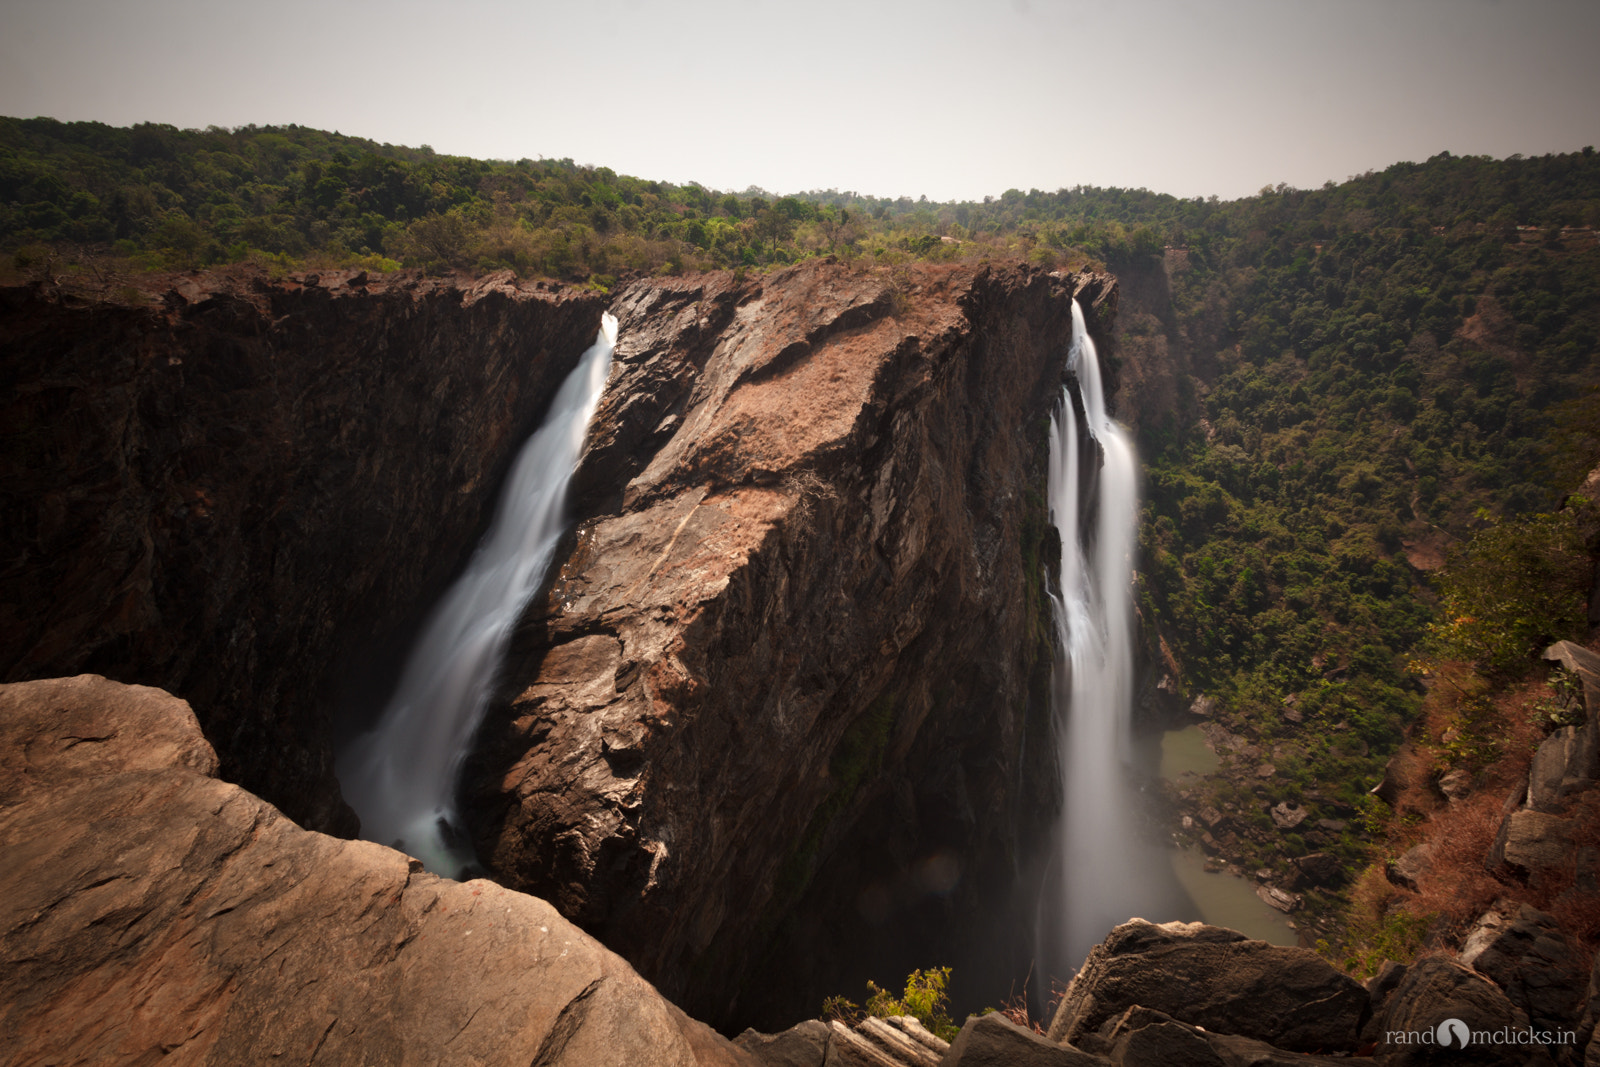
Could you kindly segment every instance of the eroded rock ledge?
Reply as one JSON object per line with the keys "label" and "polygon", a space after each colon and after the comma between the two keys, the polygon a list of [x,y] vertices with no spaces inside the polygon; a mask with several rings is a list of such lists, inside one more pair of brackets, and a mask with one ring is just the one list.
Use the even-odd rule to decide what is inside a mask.
{"label": "eroded rock ledge", "polygon": [[0,1060],[12,1064],[134,1064],[164,1059],[190,1064],[323,1063],[566,1065],[666,1064],[682,1067],[747,1064],[746,1055],[666,1001],[622,960],[566,921],[547,903],[482,880],[460,883],[433,877],[393,849],[302,830],[261,799],[216,779],[217,759],[186,704],[159,690],[82,676],[0,686],[0,981]]}

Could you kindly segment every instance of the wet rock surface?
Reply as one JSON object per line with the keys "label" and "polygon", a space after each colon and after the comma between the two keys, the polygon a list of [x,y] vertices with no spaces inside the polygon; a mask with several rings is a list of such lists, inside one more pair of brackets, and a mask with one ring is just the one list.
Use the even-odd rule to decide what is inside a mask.
{"label": "wet rock surface", "polygon": [[344,841],[298,828],[270,804],[216,778],[217,759],[187,705],[162,691],[84,676],[0,686],[0,955],[0,1061],[23,1064],[219,1063],[559,1064],[610,1067],[620,1063],[735,1066],[752,1060],[665,1000],[622,960],[566,921],[547,903],[483,881],[456,883],[423,873],[404,855],[371,843]]}
{"label": "wet rock surface", "polygon": [[[635,282],[614,294],[620,329],[615,368],[576,481],[581,523],[547,597],[528,610],[468,774],[467,809],[482,859],[506,882],[546,897],[706,1019],[779,1024],[812,1011],[825,994],[937,958],[974,977],[964,959],[1026,953],[1026,919],[1007,896],[1022,839],[1054,801],[1047,740],[1048,615],[1039,580],[1047,556],[1042,495],[1048,412],[1059,396],[1075,292],[1093,321],[1110,316],[1115,291],[1105,276],[1059,277],[1022,267],[915,266],[894,275],[814,261],[755,280],[725,274]],[[759,976],[784,973],[783,989]]]}
{"label": "wet rock surface", "polygon": [[596,329],[604,301],[598,293],[515,284],[508,274],[459,281],[330,272],[280,281],[206,274],[180,277],[162,299],[142,307],[66,304],[29,289],[0,289],[0,420],[7,428],[0,460],[0,681],[90,672],[167,689],[189,700],[222,761],[222,772],[309,826],[349,835],[357,825],[333,781],[331,718],[340,704],[383,702],[383,674],[335,683],[348,662],[399,655],[419,614],[442,591],[484,527],[501,472]]}

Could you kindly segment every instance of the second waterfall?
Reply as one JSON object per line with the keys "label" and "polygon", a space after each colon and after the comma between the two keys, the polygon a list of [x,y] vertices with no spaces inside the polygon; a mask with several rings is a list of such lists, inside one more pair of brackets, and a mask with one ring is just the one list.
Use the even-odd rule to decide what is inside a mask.
{"label": "second waterfall", "polygon": [[1170,877],[1154,848],[1141,841],[1134,819],[1135,789],[1129,782],[1130,724],[1134,677],[1132,589],[1135,562],[1139,476],[1136,452],[1126,431],[1107,415],[1096,348],[1087,331],[1082,308],[1074,301],[1069,370],[1076,376],[1081,413],[1069,388],[1051,425],[1048,501],[1062,547],[1059,592],[1051,598],[1060,655],[1052,683],[1053,716],[1063,796],[1063,810],[1040,903],[1037,955],[1045,980],[1067,977],[1114,925],[1138,914],[1160,922],[1170,904]]}
{"label": "second waterfall", "polygon": [[465,570],[435,608],[407,660],[401,679],[374,730],[359,737],[340,758],[338,768],[342,790],[362,820],[362,837],[406,850],[436,873],[454,878],[474,857],[456,812],[455,797],[462,766],[489,700],[512,631],[529,599],[541,586],[565,527],[565,493],[581,454],[587,428],[607,380],[617,335],[617,319],[605,312],[598,337],[561,386],[542,425],[521,449],[499,500],[492,524]]}

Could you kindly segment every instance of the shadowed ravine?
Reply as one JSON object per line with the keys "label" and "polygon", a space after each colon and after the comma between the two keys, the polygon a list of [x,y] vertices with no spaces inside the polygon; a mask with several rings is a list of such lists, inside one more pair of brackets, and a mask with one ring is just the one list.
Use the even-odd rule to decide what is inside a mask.
{"label": "shadowed ravine", "polygon": [[567,524],[566,492],[608,375],[618,322],[606,312],[598,336],[559,389],[542,426],[522,446],[501,495],[493,523],[462,574],[434,610],[408,658],[394,695],[374,728],[351,742],[336,765],[345,796],[362,819],[362,837],[406,851],[439,875],[454,877],[477,862],[455,806],[460,774],[498,675],[511,632],[531,597],[541,587]]}

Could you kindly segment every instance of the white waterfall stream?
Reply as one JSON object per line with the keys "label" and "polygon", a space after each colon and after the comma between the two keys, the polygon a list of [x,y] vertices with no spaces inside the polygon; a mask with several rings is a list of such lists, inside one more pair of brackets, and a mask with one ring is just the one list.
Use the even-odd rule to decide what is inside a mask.
{"label": "white waterfall stream", "polygon": [[1106,414],[1097,351],[1087,332],[1082,309],[1074,302],[1069,368],[1076,376],[1088,435],[1099,448],[1084,461],[1073,397],[1066,388],[1051,430],[1048,500],[1062,546],[1059,593],[1052,598],[1059,647],[1066,653],[1055,672],[1052,700],[1063,792],[1063,812],[1040,904],[1038,954],[1043,978],[1068,976],[1114,925],[1138,914],[1161,922],[1171,896],[1171,876],[1152,847],[1141,842],[1131,814],[1135,801],[1128,773],[1133,676],[1132,592],[1138,500],[1138,457],[1126,431]]}
{"label": "white waterfall stream", "polygon": [[617,334],[617,320],[606,312],[596,340],[562,384],[541,427],[524,443],[502,492],[493,522],[466,568],[433,611],[408,658],[397,687],[374,729],[356,739],[339,758],[337,769],[344,795],[360,816],[364,838],[395,846],[421,860],[429,870],[452,878],[473,861],[473,853],[456,815],[455,795],[462,766],[489,699],[511,633],[528,600],[541,585],[565,526],[565,496],[608,375]]}

